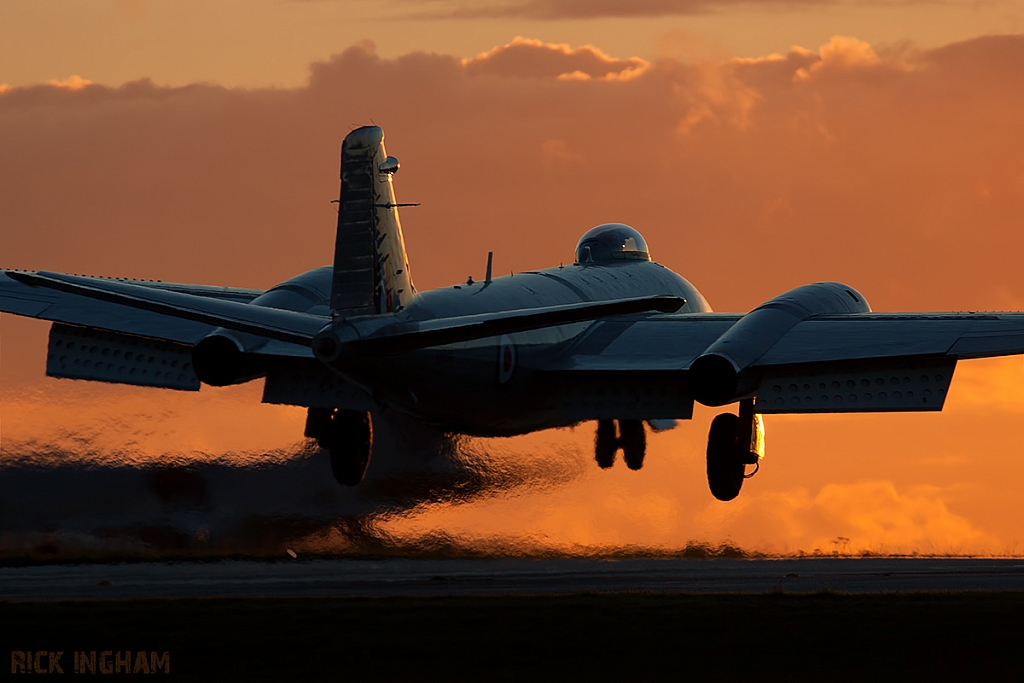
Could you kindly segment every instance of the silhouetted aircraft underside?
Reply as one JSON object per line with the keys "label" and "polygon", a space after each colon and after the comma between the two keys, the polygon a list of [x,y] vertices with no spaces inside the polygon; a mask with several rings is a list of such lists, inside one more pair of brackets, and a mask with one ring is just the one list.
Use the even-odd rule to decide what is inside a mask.
{"label": "silhouetted aircraft underside", "polygon": [[221,387],[265,377],[264,402],[308,407],[305,435],[330,451],[334,475],[342,484],[355,485],[364,478],[373,444],[372,414],[391,409],[450,432],[497,437],[596,420],[595,457],[601,467],[611,467],[620,449],[629,468],[642,468],[647,428],[664,429],[691,417],[695,400],[712,407],[738,403],[738,413],[722,413],[713,420],[708,440],[707,471],[711,492],[721,500],[733,499],[764,455],[763,413],[941,411],[957,360],[1024,353],[1024,313],[874,313],[857,289],[835,282],[812,283],[776,296],[747,314],[713,313],[703,296],[685,279],[651,260],[644,238],[624,224],[603,224],[582,235],[574,264],[492,278],[489,263],[486,279],[418,293],[412,281],[392,181],[399,162],[385,153],[382,129],[368,126],[349,133],[342,146],[338,228],[333,265],[305,272],[266,291],[6,270],[0,276],[0,311],[52,321],[46,370],[50,376],[197,391],[202,383]]}

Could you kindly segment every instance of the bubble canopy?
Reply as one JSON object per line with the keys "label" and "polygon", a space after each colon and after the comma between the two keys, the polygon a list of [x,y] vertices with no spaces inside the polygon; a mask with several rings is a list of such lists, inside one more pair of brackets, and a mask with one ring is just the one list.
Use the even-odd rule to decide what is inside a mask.
{"label": "bubble canopy", "polygon": [[579,241],[576,248],[576,263],[583,265],[591,263],[597,264],[628,260],[651,261],[646,242],[639,232],[627,225],[619,223],[607,223],[593,228],[584,234]]}

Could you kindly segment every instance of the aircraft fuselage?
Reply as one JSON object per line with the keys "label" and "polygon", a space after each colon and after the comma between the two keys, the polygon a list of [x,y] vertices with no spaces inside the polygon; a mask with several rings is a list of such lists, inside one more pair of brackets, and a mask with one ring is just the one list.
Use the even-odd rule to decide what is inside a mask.
{"label": "aircraft fuselage", "polygon": [[[564,383],[574,382],[578,399],[593,399],[595,392],[607,393],[610,413],[620,417],[632,412],[617,404],[644,402],[640,394],[672,394],[659,408],[646,407],[646,418],[689,418],[692,409],[682,381],[675,387],[666,379],[641,381],[639,374],[624,372],[607,373],[598,378],[594,373],[551,372],[552,362],[592,336],[605,323],[588,321],[392,355],[367,355],[336,369],[348,379],[372,390],[375,401],[442,428],[477,435],[507,435],[572,424],[583,419],[582,407],[565,406]],[[656,295],[674,295],[687,300],[680,313],[710,312],[710,306],[694,286],[670,269],[650,261],[626,261],[612,264],[570,265],[506,275],[488,282],[474,281],[418,293],[405,309],[394,315],[394,322],[412,322],[511,310]],[[381,317],[374,316],[350,321],[359,332],[374,329]]]}

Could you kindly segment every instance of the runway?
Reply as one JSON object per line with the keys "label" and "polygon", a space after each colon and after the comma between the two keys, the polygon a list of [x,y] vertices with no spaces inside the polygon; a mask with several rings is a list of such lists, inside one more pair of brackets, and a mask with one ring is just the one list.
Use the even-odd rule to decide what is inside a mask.
{"label": "runway", "polygon": [[0,568],[0,600],[52,600],[207,597],[222,596],[365,596],[567,594],[586,592],[719,593],[809,593],[829,591],[857,594],[889,592],[981,591],[1024,591],[1024,560],[1017,559],[866,559],[702,560],[658,559],[597,560],[589,559],[499,560],[325,560],[268,562],[230,561],[203,563],[159,563],[56,565]]}

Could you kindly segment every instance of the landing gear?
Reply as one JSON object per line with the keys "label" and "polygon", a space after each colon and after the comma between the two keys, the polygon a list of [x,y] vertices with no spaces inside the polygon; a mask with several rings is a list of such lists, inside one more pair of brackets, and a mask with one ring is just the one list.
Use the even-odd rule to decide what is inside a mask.
{"label": "landing gear", "polygon": [[758,465],[764,454],[764,431],[761,416],[753,413],[753,401],[748,399],[741,402],[739,416],[729,413],[720,414],[713,420],[709,433],[706,466],[709,486],[714,497],[722,501],[728,501],[737,497],[740,492],[744,479],[754,475],[758,469],[746,475],[746,465]]}
{"label": "landing gear", "polygon": [[709,486],[714,497],[722,501],[730,501],[738,496],[744,479],[745,465],[736,446],[737,416],[730,413],[723,413],[714,418],[709,433],[706,467]]}
{"label": "landing gear", "polygon": [[634,470],[640,470],[643,464],[646,448],[646,435],[644,425],[641,420],[618,420],[618,430],[616,430],[616,420],[599,420],[595,440],[595,458],[599,466],[603,469],[610,468],[614,463],[618,449],[622,447],[624,459],[628,468]]}
{"label": "landing gear", "polygon": [[618,447],[618,440],[616,434],[616,428],[614,420],[599,420],[595,438],[595,458],[599,467],[603,469],[611,468],[614,463]]}
{"label": "landing gear", "polygon": [[336,480],[342,485],[355,486],[363,480],[371,457],[373,438],[372,419],[368,412],[337,409],[332,410],[328,409],[310,408],[308,412],[305,433],[308,438],[315,438],[320,447],[329,451],[332,471]]}
{"label": "landing gear", "polygon": [[619,420],[619,429],[620,433],[619,440],[623,450],[624,460],[628,468],[635,471],[642,468],[646,449],[646,437],[644,425],[641,420]]}

